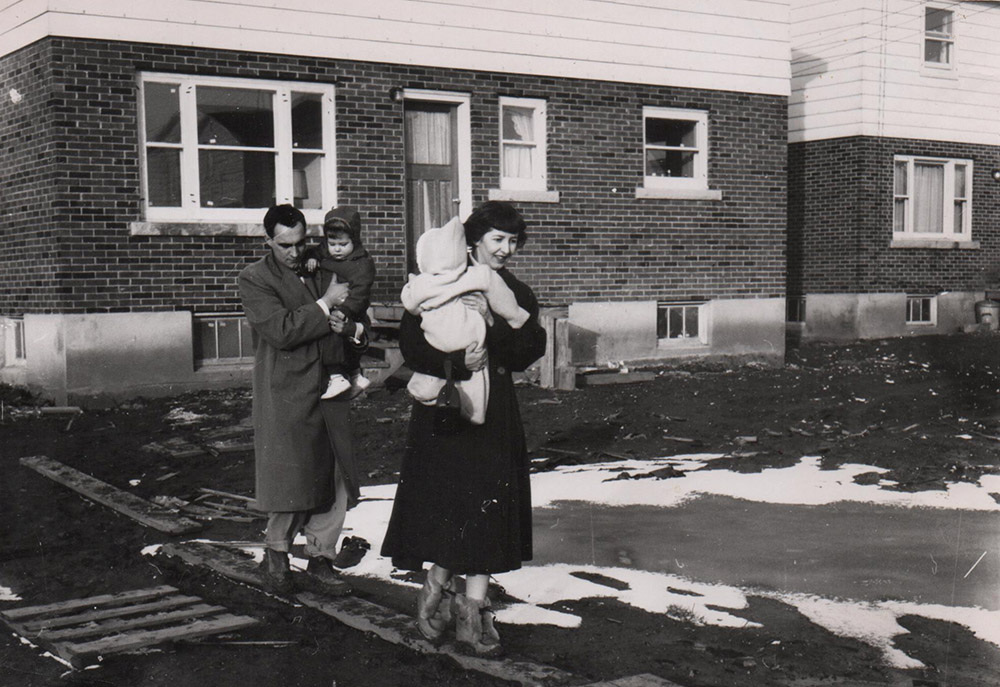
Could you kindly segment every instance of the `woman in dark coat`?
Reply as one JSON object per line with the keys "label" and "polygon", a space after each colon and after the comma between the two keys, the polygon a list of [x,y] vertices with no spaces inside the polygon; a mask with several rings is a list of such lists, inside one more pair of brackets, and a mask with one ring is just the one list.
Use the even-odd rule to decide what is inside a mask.
{"label": "woman in dark coat", "polygon": [[[524,434],[511,373],[524,370],[544,353],[546,336],[538,320],[538,305],[533,292],[505,269],[508,261],[526,241],[526,225],[519,212],[510,204],[491,201],[478,208],[463,225],[472,260],[495,269],[530,316],[521,329],[513,329],[501,316],[493,317],[482,295],[462,296],[467,306],[479,310],[488,323],[485,348],[445,353],[430,346],[424,337],[419,316],[406,313],[401,322],[400,347],[407,364],[413,371],[445,378],[445,359],[451,360],[453,379],[466,379],[485,366],[489,369],[490,389],[484,424],[461,423],[454,433],[435,432],[435,408],[414,401],[397,492],[382,551],[400,569],[421,570],[425,561],[432,564],[418,598],[418,629],[431,640],[441,637],[454,609],[457,615],[457,638],[479,653],[495,653],[501,649],[486,595],[490,575],[516,569],[533,556],[529,468]],[[466,575],[465,594],[454,594],[453,575]]]}

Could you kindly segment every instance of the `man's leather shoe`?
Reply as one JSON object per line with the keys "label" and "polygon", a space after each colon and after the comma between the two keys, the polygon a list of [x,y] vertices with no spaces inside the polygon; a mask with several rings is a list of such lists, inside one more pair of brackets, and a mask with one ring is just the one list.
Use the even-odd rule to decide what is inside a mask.
{"label": "man's leather shoe", "polygon": [[260,566],[262,580],[267,590],[277,593],[289,593],[294,591],[289,561],[288,553],[265,548],[265,554]]}
{"label": "man's leather shoe", "polygon": [[310,575],[321,581],[331,583],[337,583],[341,582],[340,576],[334,571],[330,560],[326,558],[318,557],[314,558],[309,558],[306,571]]}

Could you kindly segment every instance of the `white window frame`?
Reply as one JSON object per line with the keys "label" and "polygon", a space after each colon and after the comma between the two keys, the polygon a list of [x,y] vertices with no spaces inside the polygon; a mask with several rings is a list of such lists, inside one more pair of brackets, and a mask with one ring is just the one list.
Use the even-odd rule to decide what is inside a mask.
{"label": "white window frame", "polygon": [[[923,68],[930,70],[936,70],[950,72],[955,69],[956,61],[956,23],[957,15],[953,7],[931,4],[925,6],[921,19],[923,23],[924,28],[921,34],[920,47],[921,53],[920,58]],[[926,30],[926,18],[930,11],[948,12],[951,16],[950,27],[952,31],[948,34]],[[948,62],[941,62],[926,61],[926,48],[928,41],[938,43],[948,44]]]}
{"label": "white window frame", "polygon": [[[937,295],[907,295],[906,300],[905,325],[914,326],[935,326],[937,321]],[[911,319],[913,303],[924,300],[929,301],[929,319],[925,320]]]}
{"label": "white window frame", "polygon": [[[245,223],[259,224],[266,208],[221,208],[201,207],[199,191],[196,91],[199,86],[225,87],[267,91],[273,94],[274,127],[275,179],[276,204],[294,203],[293,160],[295,152],[321,152],[321,200],[319,208],[302,209],[308,224],[321,224],[326,209],[337,204],[335,116],[335,99],[334,86],[330,84],[292,82],[148,72],[139,72],[139,113],[140,155],[144,218],[150,222]],[[181,143],[173,144],[146,141],[144,85],[153,82],[179,85],[181,129]],[[149,202],[146,151],[148,147],[173,148],[181,150],[181,207],[150,207]],[[293,149],[290,105],[292,92],[322,95],[323,109],[322,149]]]}
{"label": "white window frame", "polygon": [[[962,241],[971,241],[971,230],[973,207],[973,161],[969,159],[945,158],[922,156],[895,155],[893,159],[893,240],[914,240],[949,242]],[[943,233],[914,232],[914,167],[919,163],[942,165],[944,170],[942,209],[943,215],[942,221]],[[957,198],[954,194],[955,170],[956,165],[964,165],[966,174],[965,189],[966,193],[962,227],[954,228],[954,205]],[[896,193],[895,174],[896,164],[901,162],[906,164],[907,186],[905,195]],[[896,222],[895,215],[898,201],[904,201],[905,211],[904,232],[895,231]]]}
{"label": "white window frame", "polygon": [[[699,110],[643,106],[642,135],[643,143],[642,147],[643,183],[644,188],[655,189],[708,190],[708,112]],[[685,148],[695,152],[693,177],[671,177],[649,176],[645,174],[646,150],[650,147],[645,140],[646,119],[662,119],[695,122],[696,145],[692,148]],[[678,148],[662,148],[672,150]]]}
{"label": "white window frame", "polygon": [[[547,191],[547,178],[546,101],[541,99],[507,97],[502,95],[499,99],[499,121],[498,134],[501,172],[500,189],[510,191]],[[532,110],[533,142],[510,141],[503,138],[503,110],[507,107]],[[507,146],[527,147],[531,149],[531,167],[534,175],[529,178],[509,176],[505,174],[504,163],[504,153]]]}
{"label": "white window frame", "polygon": [[[657,341],[659,347],[671,347],[696,345],[701,346],[708,345],[709,313],[708,303],[703,301],[678,301],[674,302],[657,302],[657,320],[662,310],[673,308],[695,308],[698,312],[698,330],[697,334],[676,337],[672,338],[668,336],[660,338],[657,331]],[[682,317],[682,321],[686,322],[686,317]]]}

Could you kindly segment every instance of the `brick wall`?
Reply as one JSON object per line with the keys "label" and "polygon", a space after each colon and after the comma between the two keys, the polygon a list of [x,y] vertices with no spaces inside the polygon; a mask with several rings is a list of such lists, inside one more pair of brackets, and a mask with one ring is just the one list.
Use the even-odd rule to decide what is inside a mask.
{"label": "brick wall", "polygon": [[61,157],[64,145],[57,141],[52,123],[59,105],[54,97],[53,52],[50,44],[42,43],[21,50],[0,59],[1,90],[0,95],[0,268],[0,314],[9,315],[42,311],[58,302],[58,276],[60,260],[53,211],[59,173],[56,166]]}
{"label": "brick wall", "polygon": [[[240,267],[262,255],[260,239],[235,237],[129,236],[128,222],[140,220],[136,72],[153,71],[337,84],[338,195],[341,203],[360,205],[366,218],[365,243],[381,267],[374,300],[394,301],[405,278],[402,107],[388,96],[395,87],[464,91],[472,94],[473,201],[480,204],[498,184],[499,154],[496,138],[499,95],[547,99],[549,188],[562,194],[559,204],[518,203],[529,224],[530,241],[512,267],[548,305],[583,300],[684,299],[782,296],[785,284],[786,98],[771,96],[272,55],[154,45],[50,38],[0,62],[5,73],[19,59],[33,59],[49,76],[47,101],[35,116],[44,124],[49,147],[18,150],[25,159],[43,155],[55,173],[48,176],[52,203],[43,220],[58,261],[45,296],[0,295],[0,313],[45,312],[93,312],[192,309],[198,312],[239,310],[235,278]],[[705,109],[710,112],[710,187],[723,191],[723,201],[637,200],[633,192],[642,182],[642,105]],[[4,233],[18,233],[36,225],[39,217],[4,215]],[[51,254],[28,267],[35,273],[52,274]],[[22,180],[6,178],[21,193]],[[5,283],[18,275],[0,272]]]}
{"label": "brick wall", "polygon": [[[934,293],[950,290],[977,290],[996,287],[1000,265],[1000,184],[993,181],[989,172],[997,167],[999,147],[931,141],[850,137],[789,145],[788,290],[790,294],[819,293]],[[978,250],[908,248],[891,248],[893,207],[893,155],[922,155],[973,160],[972,221],[972,240],[980,243]]]}

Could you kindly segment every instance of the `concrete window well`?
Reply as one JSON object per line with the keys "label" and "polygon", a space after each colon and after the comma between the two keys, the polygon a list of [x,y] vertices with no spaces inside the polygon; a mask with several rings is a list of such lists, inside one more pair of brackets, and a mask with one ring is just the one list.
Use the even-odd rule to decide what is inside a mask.
{"label": "concrete window well", "polygon": [[1000,301],[994,300],[989,295],[986,299],[975,302],[975,313],[976,323],[992,331],[1000,330]]}

